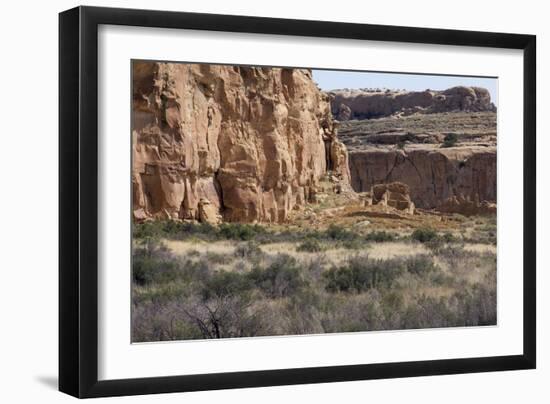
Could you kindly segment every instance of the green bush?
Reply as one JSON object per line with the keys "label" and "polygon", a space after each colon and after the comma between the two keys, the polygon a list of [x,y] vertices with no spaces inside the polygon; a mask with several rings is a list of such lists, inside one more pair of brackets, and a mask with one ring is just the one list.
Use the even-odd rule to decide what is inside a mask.
{"label": "green bush", "polygon": [[442,145],[442,147],[447,148],[455,146],[455,145],[458,141],[458,137],[457,134],[453,133],[449,133],[444,137],[444,141]]}
{"label": "green bush", "polygon": [[349,259],[345,266],[335,267],[324,273],[326,280],[326,290],[330,292],[345,292],[350,291],[361,292],[370,289],[382,287],[390,287],[394,280],[400,276],[406,271],[402,260],[396,259],[383,260],[375,259],[371,259],[366,256],[356,256]]}
{"label": "green bush", "polygon": [[357,239],[359,236],[358,234],[352,231],[348,230],[341,226],[331,224],[325,233],[328,238],[333,240],[340,241],[348,241]]}
{"label": "green bush", "polygon": [[423,243],[429,242],[435,240],[438,236],[436,231],[432,229],[428,228],[419,228],[414,231],[411,235],[412,239],[420,242]]}
{"label": "green bush", "polygon": [[286,254],[278,254],[273,262],[267,268],[263,269],[257,266],[253,268],[249,275],[254,284],[271,298],[276,298],[285,297],[293,294],[302,288],[307,286],[308,282],[304,279],[303,274],[307,271],[299,265],[296,259]]}
{"label": "green bush", "polygon": [[249,259],[255,261],[263,256],[263,252],[257,243],[253,241],[249,241],[246,243],[242,243],[237,246],[234,251],[234,256],[243,259]]}
{"label": "green bush", "polygon": [[248,276],[233,272],[223,271],[224,270],[214,273],[205,281],[201,291],[201,294],[204,300],[235,297],[249,290],[254,286]]}
{"label": "green bush", "polygon": [[442,239],[447,243],[449,243],[457,241],[456,237],[451,233],[447,232],[443,234]]}
{"label": "green bush", "polygon": [[420,276],[425,276],[431,273],[440,271],[440,269],[434,262],[432,257],[428,255],[424,254],[421,254],[405,258],[405,265],[408,272]]}
{"label": "green bush", "polygon": [[141,285],[149,284],[155,282],[168,282],[177,278],[177,275],[180,268],[179,262],[173,254],[162,244],[152,239],[148,238],[140,245],[134,248],[132,259],[132,274],[133,280],[136,284]]}
{"label": "green bush", "polygon": [[316,240],[314,239],[306,239],[306,240],[297,246],[296,251],[301,252],[320,252],[324,250],[323,246]]}
{"label": "green bush", "polygon": [[179,240],[187,239],[193,237],[209,241],[217,239],[217,228],[207,223],[196,223],[180,222],[169,220],[167,221],[154,221],[135,224],[133,226],[133,236],[134,240],[149,238],[163,238]]}
{"label": "green bush", "polygon": [[367,241],[378,242],[385,242],[394,241],[399,237],[394,233],[393,233],[385,231],[371,231],[365,237]]}
{"label": "green bush", "polygon": [[205,257],[208,262],[215,264],[227,264],[232,262],[234,258],[232,255],[231,255],[209,251],[210,252],[207,252]]}
{"label": "green bush", "polygon": [[265,228],[259,225],[255,225],[236,223],[223,223],[219,228],[219,234],[220,238],[227,239],[235,240],[248,241],[253,239],[259,235],[267,233],[266,232]]}

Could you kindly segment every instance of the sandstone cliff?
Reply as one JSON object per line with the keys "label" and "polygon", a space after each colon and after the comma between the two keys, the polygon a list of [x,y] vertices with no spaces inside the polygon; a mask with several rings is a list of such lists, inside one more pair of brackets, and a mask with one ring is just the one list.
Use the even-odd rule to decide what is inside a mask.
{"label": "sandstone cliff", "polygon": [[443,91],[426,90],[418,92],[398,91],[374,89],[333,90],[329,93],[332,99],[331,106],[333,115],[340,121],[355,119],[366,119],[382,117],[397,114],[430,113],[462,111],[474,112],[485,111],[497,111],[491,100],[490,94],[485,88],[457,86]]}
{"label": "sandstone cliff", "polygon": [[[392,117],[371,120],[342,122],[340,130],[340,137],[348,149],[353,190],[360,192],[369,192],[373,186],[397,181],[405,184],[409,187],[411,199],[416,207],[430,209],[435,208],[443,212],[473,214],[477,209],[481,213],[487,213],[486,204],[496,202],[497,172],[496,114],[491,112],[475,113],[460,112],[423,115],[414,115],[397,119]],[[444,138],[452,133],[457,142],[446,148]]]}
{"label": "sandstone cliff", "polygon": [[408,150],[383,150],[373,147],[350,152],[350,165],[352,169],[352,186],[358,192],[369,191],[373,185],[399,181],[409,186],[411,199],[418,208],[437,208],[452,197],[462,197],[480,201],[496,201],[496,147],[480,147],[432,148],[423,146],[419,148],[412,148]]}
{"label": "sandstone cliff", "polygon": [[320,178],[330,169],[344,185],[350,183],[347,150],[336,136],[328,96],[318,90],[308,70],[169,63],[133,62],[133,166],[132,175],[134,220],[144,220],[151,218],[202,220],[216,223],[220,220],[251,222],[283,222],[288,219],[290,211],[313,199]]}

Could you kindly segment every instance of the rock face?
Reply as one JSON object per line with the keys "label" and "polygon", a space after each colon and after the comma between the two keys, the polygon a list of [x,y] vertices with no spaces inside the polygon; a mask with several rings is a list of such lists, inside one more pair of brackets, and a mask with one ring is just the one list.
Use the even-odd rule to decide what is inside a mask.
{"label": "rock face", "polygon": [[340,121],[355,119],[368,119],[401,114],[450,112],[459,111],[477,112],[484,111],[496,112],[496,107],[491,101],[490,93],[485,88],[457,86],[443,91],[426,90],[419,92],[396,91],[375,89],[349,90],[335,90],[330,92],[333,115]]}
{"label": "rock face", "polygon": [[365,147],[361,150],[352,150],[349,154],[352,177],[352,187],[358,192],[368,191],[377,184],[381,184],[397,181],[407,184],[410,189],[410,197],[417,207],[424,208],[437,208],[450,198],[457,197],[480,201],[496,201],[496,177],[497,173],[496,158],[496,146],[473,146],[450,148],[429,147],[424,146],[403,150],[396,149],[390,150],[382,149],[375,147]]}
{"label": "rock face", "polygon": [[132,175],[134,220],[146,220],[151,218],[200,220],[217,224],[218,220],[250,222],[285,222],[291,210],[308,202],[314,194],[320,178],[329,170],[339,177],[341,183],[349,185],[350,177],[346,147],[338,140],[332,118],[328,96],[318,90],[308,70],[169,63],[133,62],[133,166]]}
{"label": "rock face", "polygon": [[391,183],[374,185],[371,192],[373,204],[392,207],[396,209],[405,211],[410,214],[414,214],[415,206],[410,197],[410,191],[408,185],[398,182],[393,182]]}
{"label": "rock face", "polygon": [[[347,145],[353,189],[357,192],[369,192],[374,185],[401,182],[409,187],[411,200],[417,208],[428,209],[436,209],[446,213],[458,213],[478,210],[483,212],[483,203],[496,203],[497,173],[497,114],[493,112],[466,112],[462,111],[427,114],[415,114],[410,116],[388,117],[366,120],[353,120],[339,123],[339,139]],[[451,135],[454,139],[453,143],[445,140]],[[472,201],[471,207],[467,201]]]}

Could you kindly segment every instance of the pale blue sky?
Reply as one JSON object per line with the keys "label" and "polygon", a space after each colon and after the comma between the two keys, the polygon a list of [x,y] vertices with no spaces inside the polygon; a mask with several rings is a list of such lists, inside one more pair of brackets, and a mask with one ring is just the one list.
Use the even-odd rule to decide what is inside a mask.
{"label": "pale blue sky", "polygon": [[490,92],[492,102],[498,106],[497,85],[497,79],[493,78],[477,77],[447,76],[392,73],[360,72],[329,70],[317,70],[313,69],[313,79],[323,91],[346,88],[377,88],[404,89],[412,91],[422,91],[427,89],[436,90],[443,90],[457,85],[472,86],[476,86],[485,88]]}

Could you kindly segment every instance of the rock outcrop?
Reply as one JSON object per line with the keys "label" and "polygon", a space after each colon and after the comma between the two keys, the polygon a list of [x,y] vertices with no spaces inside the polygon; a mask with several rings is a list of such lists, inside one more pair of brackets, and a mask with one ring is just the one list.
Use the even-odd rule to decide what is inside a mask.
{"label": "rock outcrop", "polygon": [[496,107],[491,101],[490,93],[486,89],[478,87],[472,87],[458,86],[442,91],[427,90],[418,92],[412,91],[399,91],[372,89],[348,90],[350,89],[334,90],[329,93],[331,97],[332,113],[339,122],[354,119],[368,119],[401,114],[408,115],[415,113],[431,113],[465,111],[472,112],[489,111],[496,112]]}
{"label": "rock outcrop", "polygon": [[431,147],[423,145],[416,148],[408,148],[404,150],[395,149],[391,150],[374,147],[365,147],[361,149],[351,150],[349,155],[352,178],[352,185],[355,191],[362,192],[368,191],[375,185],[398,181],[407,184],[410,190],[410,197],[417,207],[430,209],[437,208],[451,198],[460,196],[480,201],[496,201],[496,177],[497,173],[496,156],[496,146],[480,147],[473,146],[450,148]]}
{"label": "rock outcrop", "polygon": [[408,185],[398,182],[394,182],[390,183],[373,185],[371,193],[372,197],[372,204],[387,206],[404,211],[409,214],[414,214],[415,206],[410,197],[410,190]]}
{"label": "rock outcrop", "polygon": [[288,219],[290,211],[307,203],[315,193],[320,178],[331,170],[339,179],[340,183],[349,186],[350,177],[346,147],[338,140],[332,118],[328,96],[317,89],[309,70],[170,63],[133,62],[133,167],[132,174],[134,219],[139,221],[153,218],[164,219],[199,220],[217,224],[218,220],[249,222],[283,222]]}
{"label": "rock outcrop", "polygon": [[[449,112],[363,120],[352,120],[339,123],[339,139],[347,146],[353,189],[357,192],[370,192],[373,186],[395,182],[401,182],[409,187],[410,197],[415,206],[422,209],[436,209],[446,213],[458,213],[477,210],[483,212],[486,205],[496,203],[497,173],[497,114],[493,112]],[[467,201],[472,201],[473,205],[469,206]]]}

